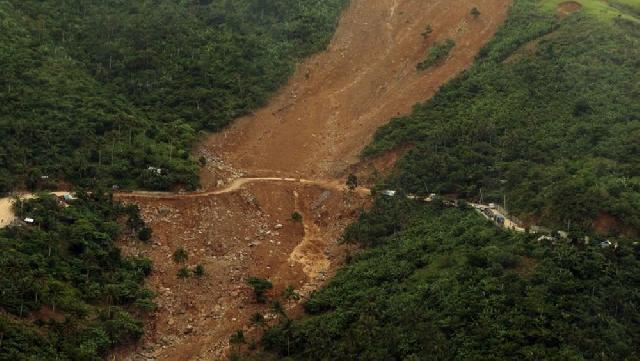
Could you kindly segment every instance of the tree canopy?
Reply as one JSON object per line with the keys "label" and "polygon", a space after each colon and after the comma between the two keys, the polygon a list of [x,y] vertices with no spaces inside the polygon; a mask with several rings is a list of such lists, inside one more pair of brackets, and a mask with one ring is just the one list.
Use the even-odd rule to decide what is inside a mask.
{"label": "tree canopy", "polygon": [[112,0],[60,1],[8,0],[0,4],[0,102],[0,193],[16,187],[52,188],[62,181],[84,186],[103,185],[130,188],[166,189],[174,185],[192,189],[198,185],[197,164],[188,153],[200,130],[219,130],[233,119],[263,104],[272,92],[284,83],[293,70],[297,59],[324,48],[332,35],[340,12],[347,0],[300,0],[118,1]]}
{"label": "tree canopy", "polygon": [[143,279],[151,272],[151,262],[143,258],[122,256],[114,241],[124,234],[135,237],[139,224],[137,207],[126,207],[112,200],[109,195],[95,192],[90,196],[83,193],[66,208],[54,197],[47,194],[16,207],[21,218],[29,217],[35,220],[33,225],[20,225],[0,230],[0,334],[0,360],[98,360],[112,347],[136,340],[143,334],[141,316],[154,308],[152,292],[142,286]]}
{"label": "tree canopy", "polygon": [[255,359],[328,360],[629,360],[640,358],[640,316],[638,288],[640,284],[640,246],[627,242],[615,247],[602,248],[599,243],[539,242],[535,235],[509,233],[498,228],[471,210],[442,209],[413,202],[396,205],[394,199],[379,199],[374,212],[363,215],[360,224],[362,238],[375,240],[373,247],[359,255],[305,304],[306,316],[296,322],[284,321],[269,330],[262,339],[262,346],[273,356],[261,355]]}

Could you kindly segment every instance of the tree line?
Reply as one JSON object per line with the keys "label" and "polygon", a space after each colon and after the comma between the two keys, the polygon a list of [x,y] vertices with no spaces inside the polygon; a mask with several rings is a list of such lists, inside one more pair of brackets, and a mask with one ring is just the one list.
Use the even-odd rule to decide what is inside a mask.
{"label": "tree line", "polygon": [[265,103],[270,94],[286,81],[298,59],[324,48],[332,35],[345,0],[239,0],[139,1],[133,2],[88,0],[82,1],[10,1],[0,3],[0,131],[0,193],[16,188],[49,189],[66,182],[88,187],[117,185],[122,188],[166,189],[172,187],[194,188],[198,186],[197,163],[190,157],[190,148],[201,132],[218,130],[235,118]]}

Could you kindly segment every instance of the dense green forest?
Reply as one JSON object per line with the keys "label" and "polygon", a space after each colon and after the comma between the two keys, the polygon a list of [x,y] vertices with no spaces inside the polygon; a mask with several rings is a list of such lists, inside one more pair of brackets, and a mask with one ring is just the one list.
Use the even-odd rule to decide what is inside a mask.
{"label": "dense green forest", "polygon": [[640,4],[630,1],[582,1],[583,10],[559,20],[550,1],[517,0],[512,8],[508,19],[495,38],[481,52],[474,67],[446,85],[429,101],[416,107],[411,115],[394,120],[379,130],[374,141],[365,151],[364,155],[375,155],[394,147],[410,145],[410,149],[399,162],[388,185],[419,194],[440,193],[457,195],[463,198],[501,202],[506,198],[507,209],[527,221],[564,229],[568,227],[576,231],[590,230],[594,221],[600,222],[600,232],[636,234],[640,227],[640,69]]}
{"label": "dense green forest", "polygon": [[469,209],[443,209],[418,203],[388,199],[378,201],[374,210],[363,215],[350,234],[358,234],[361,241],[375,247],[359,255],[305,305],[306,316],[300,321],[285,320],[267,332],[262,341],[263,346],[276,354],[275,359],[304,360],[621,360],[637,360],[640,356],[640,246],[622,242],[618,247],[603,248],[598,244],[537,242],[536,236],[504,232]]}
{"label": "dense green forest", "polygon": [[176,185],[191,189],[198,185],[197,166],[188,152],[199,132],[217,130],[232,119],[261,105],[291,74],[296,60],[325,47],[333,33],[340,12],[347,0],[245,0],[131,1],[73,0],[61,1],[10,0],[0,2],[0,135],[0,193],[17,187],[54,188],[61,180],[83,186],[98,185],[163,189]]}
{"label": "dense green forest", "polygon": [[64,206],[53,196],[43,195],[39,199],[22,202],[16,207],[20,216],[34,218],[34,225],[14,226],[0,231],[0,360],[99,360],[109,348],[138,339],[143,333],[141,316],[154,308],[153,293],[142,286],[142,282],[151,270],[150,260],[140,258],[123,257],[114,242],[125,233],[133,234],[145,228],[136,206],[125,206],[113,201],[110,195],[95,193],[90,196],[82,194],[68,206]]}

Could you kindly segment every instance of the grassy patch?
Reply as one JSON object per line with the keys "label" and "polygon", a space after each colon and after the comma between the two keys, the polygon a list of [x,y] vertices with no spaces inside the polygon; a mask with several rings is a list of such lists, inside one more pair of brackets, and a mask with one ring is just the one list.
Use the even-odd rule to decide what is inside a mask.
{"label": "grassy patch", "polygon": [[[634,21],[639,21],[638,16],[640,9],[637,2],[630,0],[614,0],[607,2],[600,0],[581,0],[576,2],[580,4],[582,7],[581,11],[594,18],[604,21],[610,21],[618,17]],[[544,10],[553,12],[563,3],[568,2],[565,0],[546,0],[542,2],[542,7]]]}
{"label": "grassy patch", "polygon": [[435,65],[437,65],[444,61],[448,56],[451,51],[455,46],[455,42],[448,38],[445,42],[436,43],[429,49],[425,59],[416,66],[419,71],[423,71]]}

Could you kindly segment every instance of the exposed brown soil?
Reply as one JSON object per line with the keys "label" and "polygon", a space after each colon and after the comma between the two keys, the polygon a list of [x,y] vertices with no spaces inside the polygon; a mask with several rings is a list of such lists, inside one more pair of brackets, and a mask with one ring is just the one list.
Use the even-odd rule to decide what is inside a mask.
{"label": "exposed brown soil", "polygon": [[[195,151],[198,157],[203,155],[208,161],[201,174],[203,191],[193,194],[164,194],[150,193],[118,194],[121,200],[138,203],[145,219],[154,230],[153,243],[149,245],[125,241],[122,245],[126,254],[142,254],[154,260],[155,268],[147,283],[157,294],[158,309],[148,320],[147,335],[134,349],[120,350],[112,356],[116,359],[145,360],[223,360],[229,349],[229,336],[239,328],[252,335],[249,317],[258,311],[275,318],[267,306],[255,304],[245,280],[248,275],[271,279],[275,287],[270,297],[277,297],[287,285],[293,285],[303,296],[318,288],[335,272],[344,258],[344,250],[336,241],[346,225],[355,219],[360,209],[370,202],[364,189],[349,193],[343,185],[345,173],[355,170],[364,177],[369,170],[388,171],[403,150],[398,150],[363,167],[356,166],[359,154],[377,128],[393,117],[409,113],[413,105],[432,96],[442,84],[471,65],[474,57],[505,18],[510,0],[352,0],[327,51],[312,57],[300,65],[291,80],[267,106],[252,115],[239,119],[226,130],[202,141]],[[457,44],[445,64],[417,73],[416,67],[432,44],[450,38]],[[170,256],[181,245],[189,252],[188,266],[204,265],[207,274],[200,279],[179,280],[176,274],[179,267]],[[429,23],[434,31],[426,40],[420,35]],[[290,220],[293,210],[302,213],[303,222]],[[483,14],[475,20],[469,13],[476,6]],[[264,177],[270,179],[246,180],[242,177]],[[291,303],[289,312],[296,313],[296,305]],[[286,180],[273,178],[296,177]]]}
{"label": "exposed brown soil", "polygon": [[567,2],[560,3],[557,8],[556,10],[556,14],[559,18],[563,18],[569,15],[582,9],[582,5],[579,3],[575,1],[565,1]]}
{"label": "exposed brown soil", "polygon": [[[141,207],[143,216],[154,231],[153,243],[145,246],[134,240],[121,245],[125,254],[141,254],[154,260],[154,272],[147,281],[157,294],[158,309],[147,323],[147,335],[141,346],[130,355],[130,359],[187,360],[222,360],[228,345],[229,335],[236,330],[248,328],[250,316],[256,312],[271,314],[268,305],[258,305],[253,300],[250,288],[244,283],[247,277],[256,276],[270,279],[274,284],[273,296],[278,296],[286,286],[291,285],[304,296],[323,283],[343,260],[341,247],[335,241],[346,224],[353,220],[358,209],[367,205],[368,199],[355,192],[343,192],[307,183],[247,183],[243,189],[213,196],[191,197],[176,196],[156,198],[149,196],[119,194],[119,198],[125,201],[134,200]],[[184,280],[177,279],[177,271],[181,266],[172,261],[172,254],[179,247],[184,247],[190,255],[186,264],[191,270],[200,263],[205,267],[206,275],[200,279],[194,277]],[[292,221],[292,211],[299,211],[303,217],[303,222]]]}
{"label": "exposed brown soil", "polygon": [[[409,113],[413,105],[431,97],[442,84],[472,64],[474,57],[504,19],[509,0],[367,0],[354,0],[341,19],[337,32],[327,51],[312,57],[300,65],[291,80],[268,105],[254,114],[237,120],[226,130],[210,137],[201,144],[197,152],[216,155],[226,164],[247,174],[257,176],[282,174],[307,178],[324,178],[339,175],[350,165],[357,163],[359,153],[370,140],[376,129],[393,117]],[[452,39],[457,43],[447,62],[423,72],[416,71],[416,66],[424,57],[428,48],[435,42]],[[215,186],[214,178],[206,174],[202,177],[205,187]],[[434,31],[426,40],[420,35],[429,23]],[[469,13],[475,5],[483,13],[475,20]]]}
{"label": "exposed brown soil", "polygon": [[600,213],[594,221],[592,225],[593,229],[600,235],[608,235],[619,231],[619,225],[617,220],[612,216],[606,213]]}

